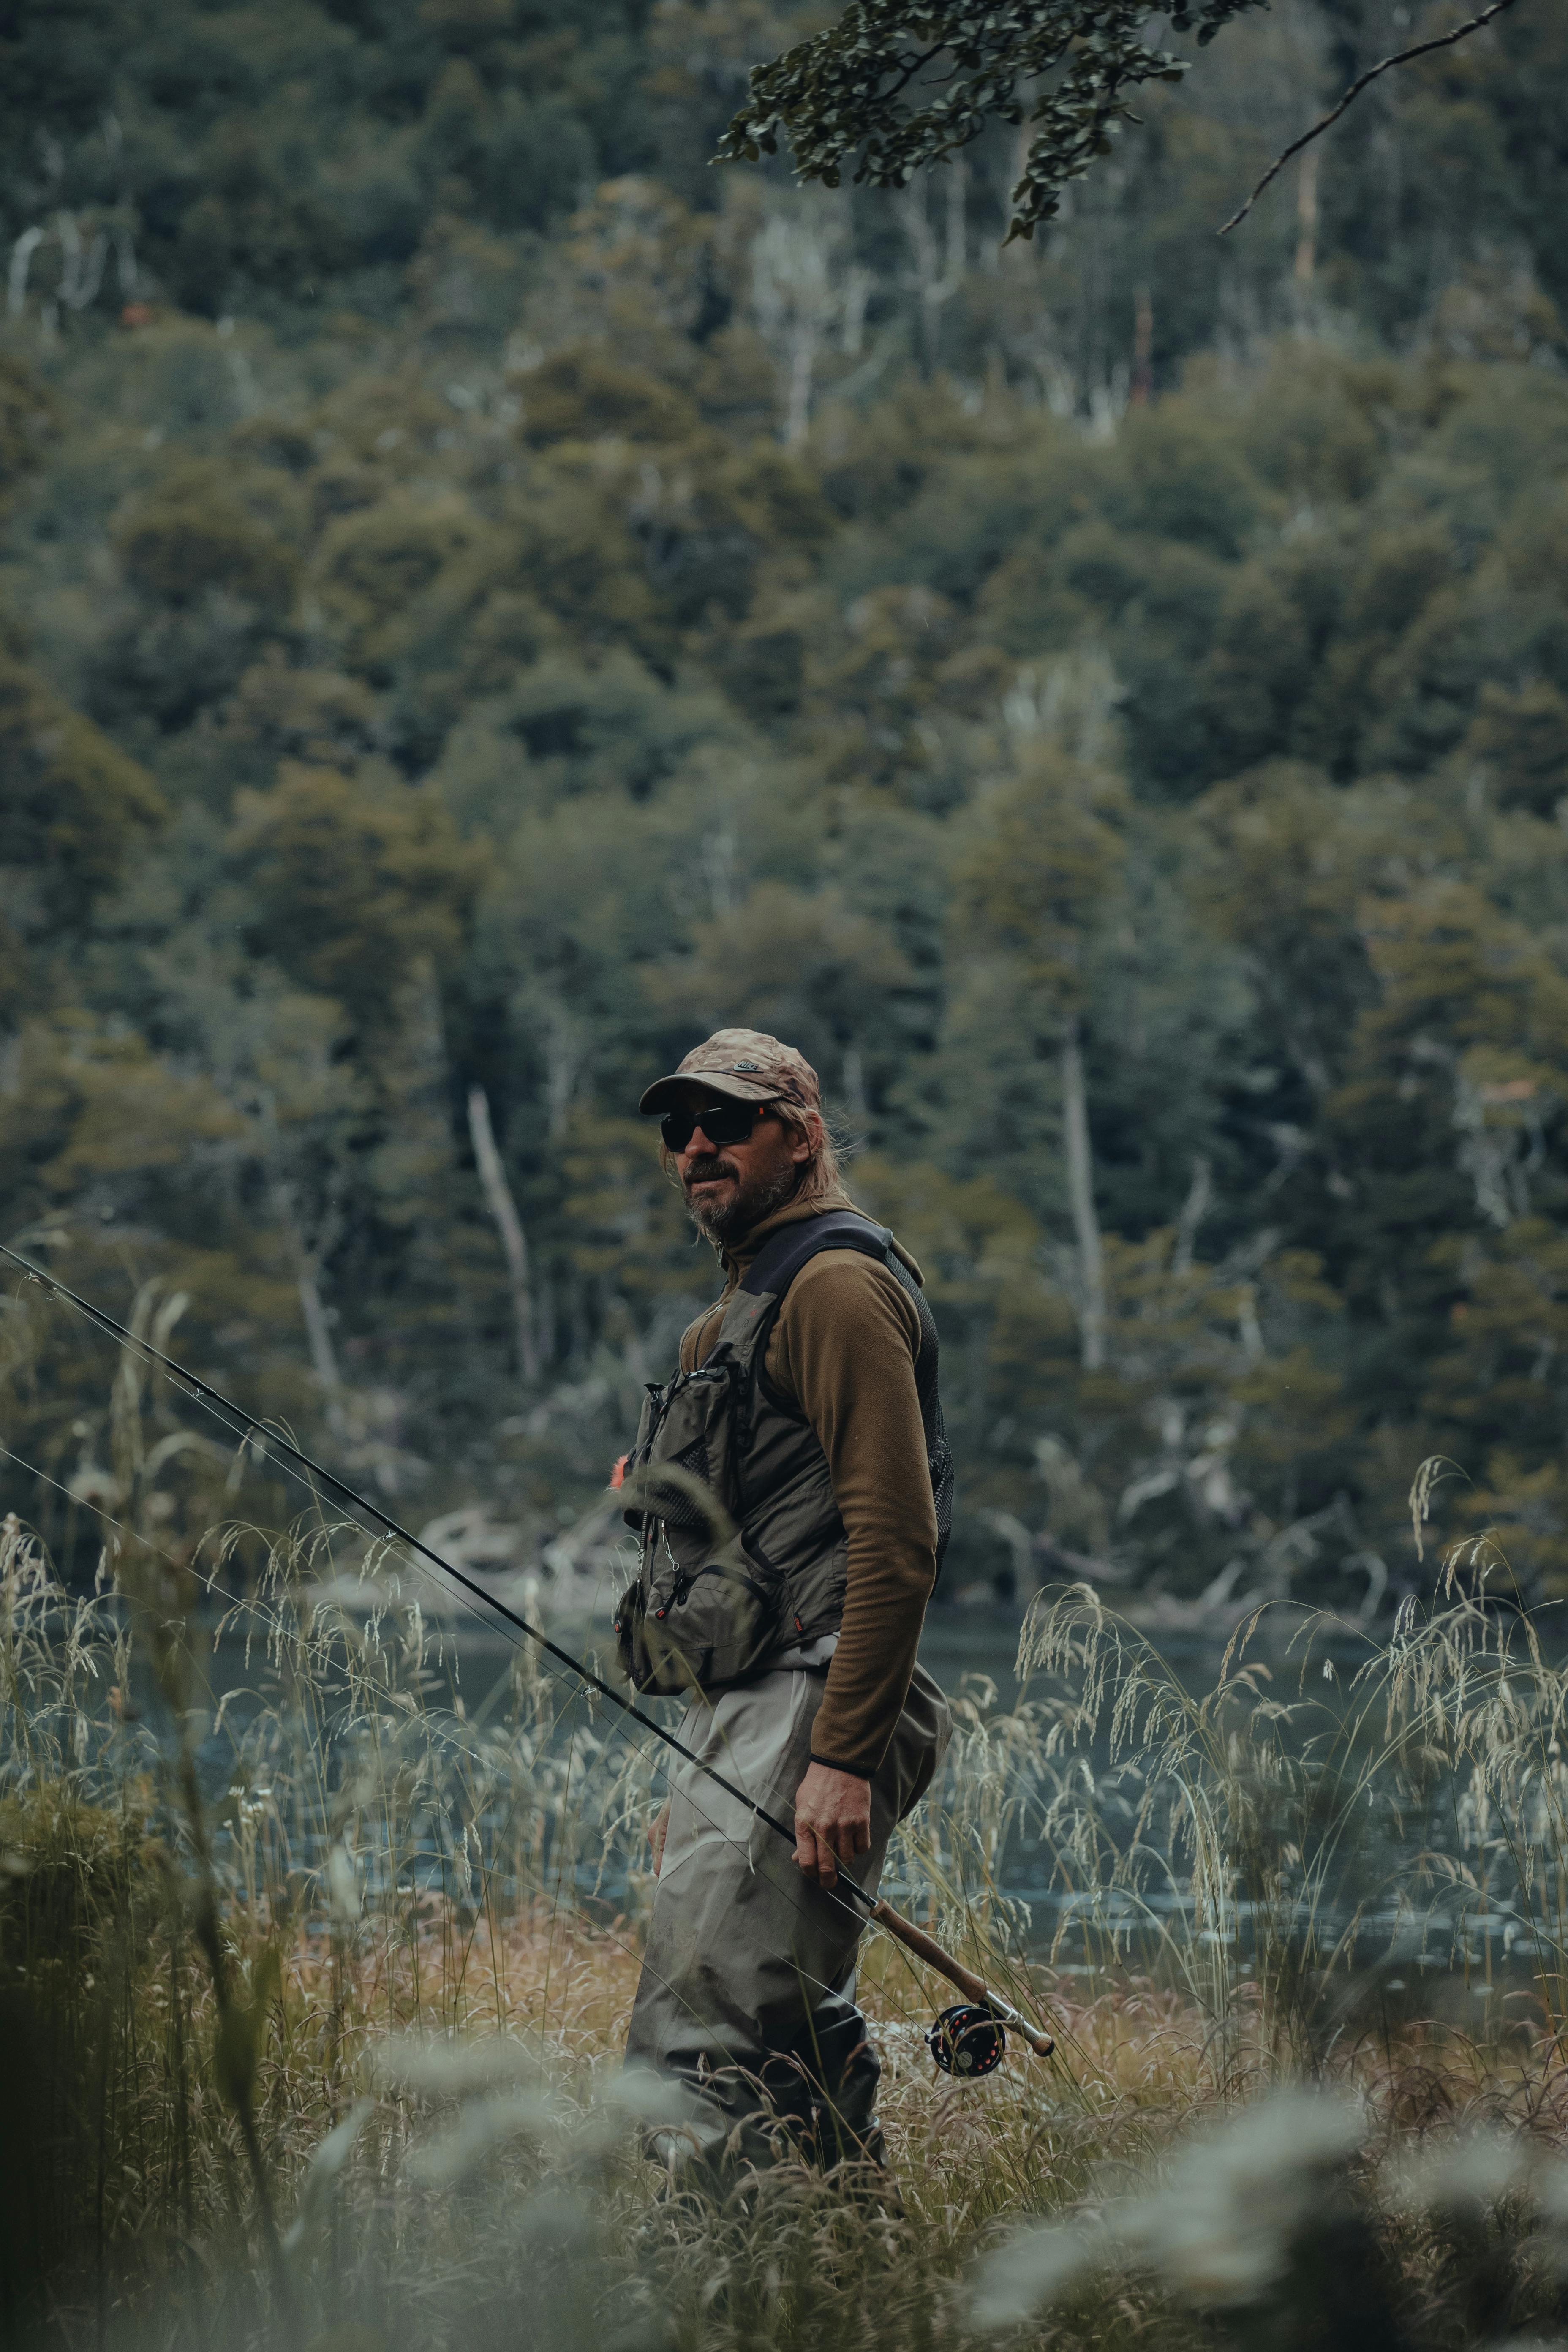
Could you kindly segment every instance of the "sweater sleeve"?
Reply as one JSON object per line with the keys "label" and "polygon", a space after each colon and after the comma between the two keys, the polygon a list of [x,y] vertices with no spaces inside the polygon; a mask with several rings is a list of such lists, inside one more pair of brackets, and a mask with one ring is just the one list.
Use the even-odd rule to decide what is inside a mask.
{"label": "sweater sleeve", "polygon": [[905,1700],[936,1566],[937,1528],[915,1373],[921,1333],[915,1305],[885,1266],[857,1252],[827,1251],[806,1263],[789,1288],[769,1348],[765,1370],[773,1385],[799,1402],[823,1446],[847,1538],[847,1591],[842,1623],[814,1732],[813,1759],[869,1778],[880,1763]]}

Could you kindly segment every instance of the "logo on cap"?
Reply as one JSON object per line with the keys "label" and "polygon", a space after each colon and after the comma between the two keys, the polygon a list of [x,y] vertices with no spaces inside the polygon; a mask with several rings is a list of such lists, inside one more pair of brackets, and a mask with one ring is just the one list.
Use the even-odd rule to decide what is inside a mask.
{"label": "logo on cap", "polygon": [[741,1060],[731,1066],[734,1074],[757,1072],[761,1066],[751,1060]]}

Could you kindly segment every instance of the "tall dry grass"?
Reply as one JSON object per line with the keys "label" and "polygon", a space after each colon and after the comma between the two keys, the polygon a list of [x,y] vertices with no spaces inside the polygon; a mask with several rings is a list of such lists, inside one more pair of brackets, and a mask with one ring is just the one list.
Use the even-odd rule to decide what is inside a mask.
{"label": "tall dry grass", "polygon": [[898,1895],[1054,2020],[1060,2054],[1047,2068],[1021,2052],[978,2085],[937,2076],[922,2032],[947,1994],[883,1937],[867,1942],[859,1984],[885,2062],[884,2114],[902,2206],[792,2165],[707,2199],[679,2193],[640,2153],[647,2093],[621,2079],[617,2055],[636,1976],[658,1762],[522,1651],[487,1654],[433,1611],[431,1589],[384,1548],[316,1517],[273,1542],[228,1526],[184,1564],[121,1528],[93,1596],[71,1599],[22,1526],[0,1539],[0,2299],[6,2341],[137,2347],[952,2347],[980,2342],[1477,2344],[1560,2326],[1568,2180],[1559,2168],[1564,1877],[1561,1738],[1568,1680],[1531,1623],[1458,1588],[1378,1642],[1321,1619],[1252,1622],[1199,1691],[1086,1591],[1035,1602],[1022,1632],[1018,1702],[966,1684],[943,1782],[890,1857]]}

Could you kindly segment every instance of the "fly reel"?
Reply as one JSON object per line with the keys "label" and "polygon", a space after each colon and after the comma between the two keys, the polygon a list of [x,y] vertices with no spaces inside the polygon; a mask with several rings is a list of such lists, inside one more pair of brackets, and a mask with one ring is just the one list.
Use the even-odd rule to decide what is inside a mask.
{"label": "fly reel", "polygon": [[994,2071],[1005,2053],[1005,2038],[1002,2022],[987,2006],[976,2003],[959,2003],[942,2011],[924,2038],[938,2068],[963,2080],[973,2080]]}

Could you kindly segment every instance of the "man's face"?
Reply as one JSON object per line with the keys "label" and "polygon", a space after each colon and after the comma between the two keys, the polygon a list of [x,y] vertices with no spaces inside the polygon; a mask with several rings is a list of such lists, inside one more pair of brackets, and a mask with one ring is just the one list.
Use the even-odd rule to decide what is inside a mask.
{"label": "man's face", "polygon": [[[811,1151],[810,1139],[779,1118],[773,1106],[763,1104],[759,1109],[749,1135],[739,1142],[715,1146],[698,1125],[685,1149],[673,1156],[689,1211],[700,1233],[721,1245],[740,1237],[790,1199]],[[694,1113],[714,1098],[699,1082],[682,1090],[682,1099]]]}

